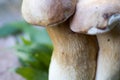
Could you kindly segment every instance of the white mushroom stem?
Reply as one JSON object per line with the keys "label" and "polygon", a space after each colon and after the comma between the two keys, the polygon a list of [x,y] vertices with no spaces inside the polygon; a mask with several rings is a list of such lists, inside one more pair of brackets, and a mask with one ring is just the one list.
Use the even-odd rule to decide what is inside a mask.
{"label": "white mushroom stem", "polygon": [[97,41],[95,36],[90,36],[74,33],[69,29],[69,22],[66,22],[57,26],[51,27],[47,27],[47,30],[53,42],[54,46],[54,51],[52,57],[51,63],[50,65],[49,76],[49,80],[93,80],[95,79],[96,69],[96,65],[98,49]]}
{"label": "white mushroom stem", "polygon": [[111,31],[107,33],[103,34],[97,35],[98,40],[100,49],[99,53],[98,62],[97,69],[97,73],[96,80],[120,80],[120,27],[118,24],[117,27]]}

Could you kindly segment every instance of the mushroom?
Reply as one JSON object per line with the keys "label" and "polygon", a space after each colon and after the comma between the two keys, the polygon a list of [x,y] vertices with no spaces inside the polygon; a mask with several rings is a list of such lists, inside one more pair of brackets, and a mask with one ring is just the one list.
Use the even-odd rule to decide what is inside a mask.
{"label": "mushroom", "polygon": [[22,13],[25,20],[32,24],[44,26],[51,26],[56,24],[61,23],[68,19],[72,14],[73,16],[73,14],[75,10],[76,0],[40,0],[42,1],[38,0],[23,0]]}
{"label": "mushroom", "polygon": [[120,0],[98,0],[100,1],[96,0],[79,0],[77,4],[75,15],[74,15],[70,25],[72,31],[80,33],[90,34],[92,35],[96,34],[103,33],[110,31],[112,28],[113,30],[113,26],[109,26],[111,25],[111,20],[109,19],[112,15],[120,13],[120,7],[119,2],[120,4]]}
{"label": "mushroom", "polygon": [[120,43],[120,8],[120,0],[85,0],[79,0],[79,3],[78,1],[77,6],[75,14],[71,20],[71,24],[70,25],[72,31],[79,33],[83,33],[91,35],[97,35],[98,42],[99,46],[99,50],[97,66],[96,79],[97,80],[119,80],[120,78]]}
{"label": "mushroom", "polygon": [[51,61],[49,72],[49,80],[93,80],[95,77],[97,61],[96,59],[97,59],[98,46],[96,36],[90,36],[82,34],[78,34],[71,31],[69,27],[70,27],[69,22],[70,19],[67,19],[71,16],[72,16],[75,11],[76,0],[29,0],[23,0],[22,11],[25,20],[32,24],[45,26],[51,38],[53,43],[54,49]]}

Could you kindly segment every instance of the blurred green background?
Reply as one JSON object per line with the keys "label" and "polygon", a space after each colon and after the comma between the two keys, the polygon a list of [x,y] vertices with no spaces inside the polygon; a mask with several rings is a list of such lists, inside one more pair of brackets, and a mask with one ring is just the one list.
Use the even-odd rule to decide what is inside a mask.
{"label": "blurred green background", "polygon": [[6,24],[0,28],[0,38],[11,36],[11,35],[15,37],[16,41],[16,46],[12,47],[15,48],[17,50],[16,54],[18,57],[21,64],[21,66],[16,69],[16,72],[22,76],[27,80],[48,80],[48,71],[51,55],[53,48],[52,43],[46,31],[46,29],[34,27],[30,25],[23,21],[18,21],[20,22],[17,22]]}
{"label": "blurred green background", "polygon": [[51,55],[53,48],[51,41],[45,29],[41,28],[34,27],[30,25],[23,21],[19,21],[21,22],[17,22],[6,24],[0,28],[0,38],[4,38],[5,37],[11,36],[11,35],[15,37],[16,42],[16,46],[12,47],[14,48],[18,51],[15,53],[18,57],[21,64],[21,66],[16,69],[16,72],[22,76],[27,80],[48,80],[48,70],[50,62]]}
{"label": "blurred green background", "polygon": [[[26,80],[48,80],[48,70],[50,62],[50,60],[53,49],[52,43],[50,39],[46,30],[46,29],[39,27],[33,26],[25,22],[22,18],[20,13],[20,9],[21,1],[9,0],[1,0],[0,3],[1,8],[0,9],[0,39],[3,39],[11,36],[14,37],[15,41],[15,44],[16,45],[8,47],[11,49],[11,48],[15,50],[15,56],[16,54],[20,64],[16,69],[15,67],[13,71],[14,71],[21,76]],[[0,55],[2,52],[3,51],[0,51]],[[15,80],[13,79],[8,79],[11,80]],[[12,4],[14,5],[9,5]],[[8,44],[9,46],[9,41]],[[1,5],[5,5],[3,6]],[[3,19],[4,17],[4,21]],[[5,48],[4,50],[6,50]],[[5,66],[7,66],[6,64]],[[10,2],[11,1],[13,2]],[[15,7],[16,6],[18,7]]]}

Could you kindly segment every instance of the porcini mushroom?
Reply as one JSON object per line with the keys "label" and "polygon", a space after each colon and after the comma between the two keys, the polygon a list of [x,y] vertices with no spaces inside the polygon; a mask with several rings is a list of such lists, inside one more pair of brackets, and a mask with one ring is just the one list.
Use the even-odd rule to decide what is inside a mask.
{"label": "porcini mushroom", "polygon": [[96,62],[97,57],[98,47],[97,43],[96,36],[91,36],[80,34],[75,33],[70,30],[69,27],[69,20],[68,18],[74,14],[75,8],[76,0],[23,0],[23,4],[22,11],[23,15],[26,20],[27,21],[32,24],[46,26],[48,32],[52,40],[54,47],[54,49],[50,66],[49,75],[49,80],[94,80],[96,71],[96,67],[97,61]]}
{"label": "porcini mushroom", "polygon": [[76,0],[40,0],[42,1],[38,0],[23,0],[22,13],[25,20],[30,23],[33,24],[44,26],[49,26],[64,22],[66,20],[72,15],[73,15],[73,14],[75,10]]}
{"label": "porcini mushroom", "polygon": [[119,6],[120,1],[118,0],[112,1],[114,0],[98,0],[100,1],[96,0],[79,0],[79,3],[78,1],[77,6],[75,14],[73,17],[72,22],[71,20],[71,24],[70,26],[72,31],[80,33],[91,34],[91,35],[95,34],[104,33],[109,31],[114,27],[112,26],[108,26],[111,25],[109,21],[109,18],[114,14],[120,13],[120,4]]}
{"label": "porcini mushroom", "polygon": [[[97,71],[96,76],[96,80],[119,80],[120,78],[120,43],[120,8],[120,0],[98,0],[79,0],[79,3],[78,1],[77,6],[75,14],[71,20],[71,25],[70,23],[71,28],[74,32],[81,33],[83,33],[91,35],[97,35],[97,37],[99,45],[100,50],[99,53],[98,58]],[[114,29],[111,31],[109,30]]]}

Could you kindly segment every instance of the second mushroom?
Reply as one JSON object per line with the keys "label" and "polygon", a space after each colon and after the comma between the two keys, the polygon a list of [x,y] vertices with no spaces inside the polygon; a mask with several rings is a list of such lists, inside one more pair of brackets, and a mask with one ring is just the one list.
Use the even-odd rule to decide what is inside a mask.
{"label": "second mushroom", "polygon": [[70,29],[74,31],[74,32],[87,34],[92,35],[97,35],[97,37],[99,45],[99,50],[97,66],[96,79],[97,80],[120,80],[120,0],[85,0],[79,0],[79,3],[78,1],[77,6],[75,14],[72,19],[70,27],[72,28]]}

